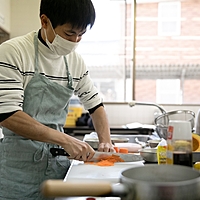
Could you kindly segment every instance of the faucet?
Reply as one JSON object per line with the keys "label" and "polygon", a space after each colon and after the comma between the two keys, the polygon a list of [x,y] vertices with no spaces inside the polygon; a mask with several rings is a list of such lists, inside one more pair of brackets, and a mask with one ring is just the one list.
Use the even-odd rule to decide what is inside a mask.
{"label": "faucet", "polygon": [[159,110],[163,113],[161,114],[166,114],[166,112],[162,107],[157,104],[149,102],[142,102],[132,101],[127,104],[131,107],[132,107],[136,105],[143,105],[150,106],[154,106],[158,108],[159,108]]}

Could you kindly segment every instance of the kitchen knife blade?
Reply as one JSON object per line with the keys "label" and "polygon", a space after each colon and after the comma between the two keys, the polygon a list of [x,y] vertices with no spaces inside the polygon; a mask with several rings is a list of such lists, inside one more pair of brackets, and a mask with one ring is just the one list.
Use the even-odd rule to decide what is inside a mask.
{"label": "kitchen knife blade", "polygon": [[[101,152],[95,151],[95,153],[92,159],[88,160],[92,162],[97,162],[101,160],[105,159],[113,155],[119,156],[120,158],[124,160],[124,162],[129,162],[142,161],[143,159],[140,155],[132,154],[133,153],[129,154],[131,153],[125,154],[121,153],[105,152]],[[69,155],[64,149],[60,148],[51,148],[50,151],[53,156],[69,156]]]}
{"label": "kitchen knife blade", "polygon": [[140,155],[129,153],[122,153],[106,152],[100,152],[96,151],[92,159],[88,161],[92,161],[97,162],[101,160],[105,159],[113,155],[119,156],[120,158],[124,160],[124,162],[129,162],[142,161],[143,159]]}

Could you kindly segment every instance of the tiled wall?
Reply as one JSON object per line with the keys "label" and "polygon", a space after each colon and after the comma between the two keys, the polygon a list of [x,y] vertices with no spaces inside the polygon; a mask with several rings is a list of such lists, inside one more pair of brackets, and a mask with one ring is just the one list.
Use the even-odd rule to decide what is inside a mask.
{"label": "tiled wall", "polygon": [[[158,108],[157,108],[153,106],[147,106],[137,105],[133,107],[129,107],[129,105],[127,104],[105,104],[105,107],[110,125],[113,126],[119,126],[124,125],[128,123],[138,122],[144,124],[153,124],[154,122],[155,115],[160,114],[161,114]],[[169,105],[163,105],[163,108],[168,112],[174,110],[190,110],[196,113],[196,117],[199,109],[200,109],[200,105],[193,105],[195,106],[189,105],[183,105],[185,106],[179,105],[175,106]]]}
{"label": "tiled wall", "polygon": [[[111,126],[121,126],[130,123],[138,122],[142,124],[154,124],[154,119],[157,114],[161,114],[159,109],[153,106],[147,106],[137,105],[133,107],[129,107],[129,105],[127,104],[108,104],[104,103],[110,125]],[[167,105],[163,105],[163,107],[167,112],[175,110],[189,110],[194,111],[197,117],[197,115],[200,108],[200,105],[193,105],[195,106],[190,105],[186,105],[182,106],[182,105],[177,106]],[[0,139],[2,135],[1,132],[1,128],[0,130]]]}

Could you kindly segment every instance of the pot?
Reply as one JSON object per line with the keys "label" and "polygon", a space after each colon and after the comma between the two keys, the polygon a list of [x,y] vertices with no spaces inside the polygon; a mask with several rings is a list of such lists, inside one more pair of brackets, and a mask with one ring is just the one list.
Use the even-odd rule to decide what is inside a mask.
{"label": "pot", "polygon": [[189,167],[177,165],[158,165],[150,164],[145,166],[130,168],[125,170],[121,173],[120,182],[121,183],[115,184],[108,182],[102,182],[104,181],[96,182],[92,181],[88,182],[84,181],[68,181],[64,182],[61,180],[49,180],[45,181],[42,185],[42,192],[44,196],[49,197],[60,197],[83,196],[114,196],[121,197],[122,200],[189,200],[200,200],[200,176],[199,172]]}

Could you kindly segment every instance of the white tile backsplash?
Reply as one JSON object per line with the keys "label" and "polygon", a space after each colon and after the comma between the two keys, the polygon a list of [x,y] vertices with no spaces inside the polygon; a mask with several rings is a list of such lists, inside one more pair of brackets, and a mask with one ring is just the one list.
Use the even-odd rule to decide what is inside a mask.
{"label": "white tile backsplash", "polygon": [[[105,107],[107,114],[108,119],[111,126],[119,126],[124,125],[128,123],[138,122],[144,124],[154,124],[155,115],[159,113],[161,115],[161,111],[156,107],[152,106],[141,105],[137,105],[133,107],[129,107],[129,105],[127,104],[106,104],[105,102]],[[193,111],[197,115],[199,108],[200,110],[200,105],[176,105],[163,105],[163,108],[168,112],[174,110],[189,110]]]}

